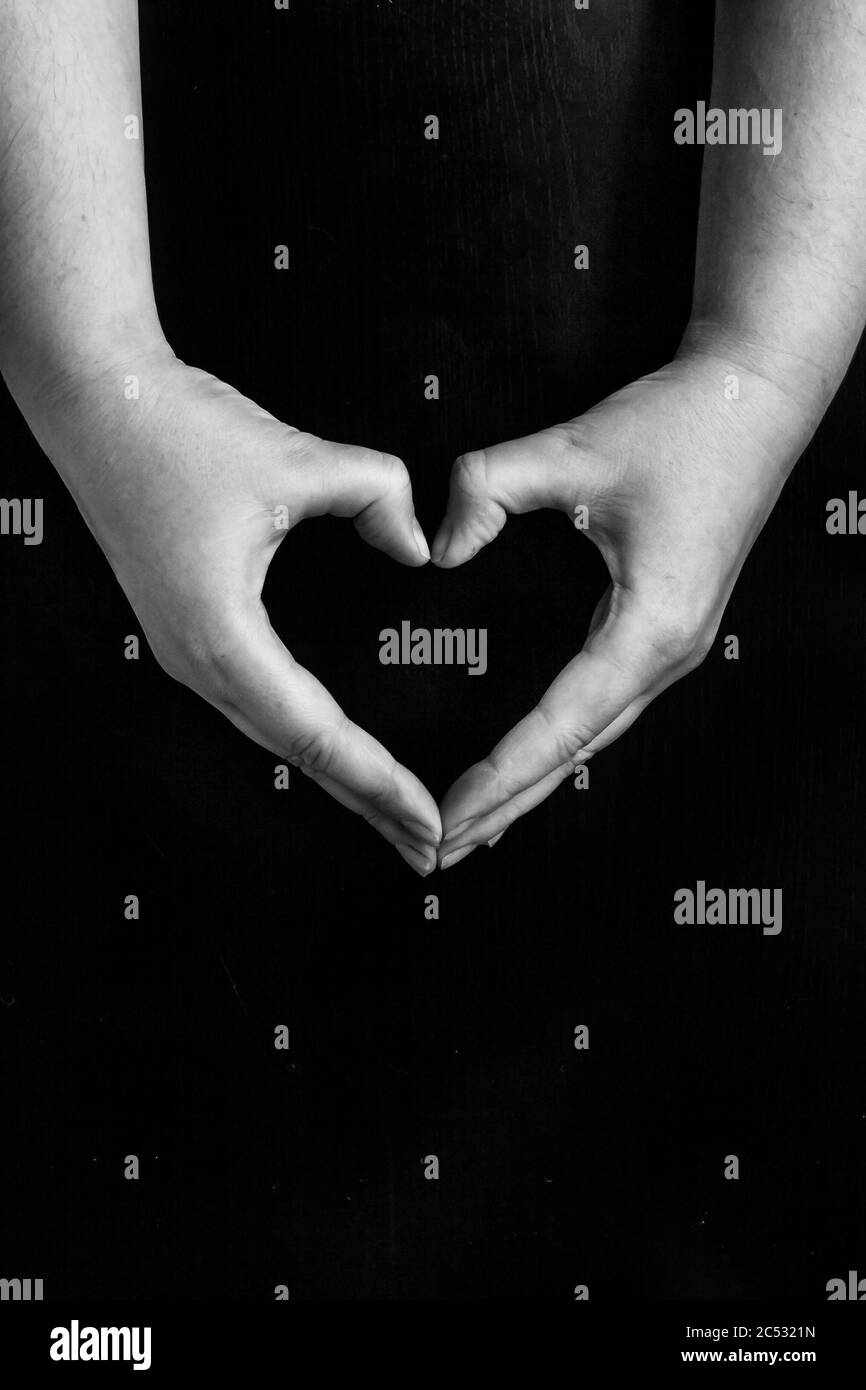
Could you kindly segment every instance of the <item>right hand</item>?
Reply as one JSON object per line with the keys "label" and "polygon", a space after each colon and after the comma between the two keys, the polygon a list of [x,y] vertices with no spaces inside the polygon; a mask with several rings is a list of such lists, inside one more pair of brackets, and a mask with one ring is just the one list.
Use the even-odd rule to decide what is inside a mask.
{"label": "right hand", "polygon": [[[377,829],[422,876],[433,869],[442,828],[436,803],[418,779],[370,735],[351,721],[321,683],[294,660],[271,626],[261,596],[268,565],[288,530],[304,518],[326,514],[352,518],[362,539],[406,565],[421,566],[430,556],[415,516],[409,474],[399,458],[362,447],[329,442],[286,425],[218,379],[181,362],[162,347],[34,393],[23,408],[33,432],[64,479],[119,580],[163,669],[215,706],[253,740],[286,759]],[[131,372],[139,376],[139,399],[126,400],[123,381]]]}

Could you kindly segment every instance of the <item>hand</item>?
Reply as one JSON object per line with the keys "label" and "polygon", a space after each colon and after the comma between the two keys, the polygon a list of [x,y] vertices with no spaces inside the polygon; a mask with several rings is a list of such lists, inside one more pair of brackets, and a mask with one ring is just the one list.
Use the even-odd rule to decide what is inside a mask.
{"label": "hand", "polygon": [[[437,806],[418,779],[348,717],[313,675],[295,662],[272,628],[260,596],[268,567],[287,531],[304,518],[326,514],[353,518],[360,537],[405,565],[422,566],[430,556],[414,512],[409,475],[400,459],[365,448],[332,443],[290,428],[222,382],[177,360],[170,350],[159,348],[32,394],[23,407],[36,436],[65,479],[131,603],[161,667],[221,711],[250,738],[289,761],[381,833],[420,874],[432,871],[441,827]],[[131,372],[139,377],[139,399],[125,400],[124,379]]]}
{"label": "hand", "polygon": [[[573,770],[626,731],[656,695],[699,665],[709,650],[736,578],[810,433],[806,411],[773,380],[708,353],[694,351],[626,387],[570,423],[460,457],[453,467],[448,510],[433,544],[433,562],[447,568],[463,564],[498,535],[509,515],[552,506],[576,521],[575,508],[586,507],[586,534],[601,551],[612,581],[595,610],[584,647],[562,671],[529,714],[450,788],[441,806],[443,831],[439,866],[451,867],[479,844],[492,842],[515,820],[547,797]],[[739,379],[739,399],[726,398],[725,381],[734,371]]]}

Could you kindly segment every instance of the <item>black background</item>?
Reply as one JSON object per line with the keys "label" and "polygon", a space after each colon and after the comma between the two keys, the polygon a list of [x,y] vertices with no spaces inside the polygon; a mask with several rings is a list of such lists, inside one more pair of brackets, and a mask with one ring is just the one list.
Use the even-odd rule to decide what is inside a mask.
{"label": "black background", "polygon": [[[655,703],[630,733],[592,764],[589,791],[565,786],[497,845],[422,883],[385,843],[300,776],[276,792],[273,759],[159,670],[148,652],[126,662],[122,640],[139,626],[69,497],[5,397],[6,495],[45,497],[45,543],[1,540],[5,828],[3,832],[1,1274],[45,1278],[45,1296],[266,1299],[284,1282],[295,1299],[566,1299],[584,1282],[592,1299],[824,1298],[827,1279],[866,1268],[862,798],[865,540],[825,534],[826,500],[860,484],[866,432],[862,351],[747,564],[706,665]],[[154,272],[163,327],[180,357],[215,372],[300,429],[399,453],[413,476],[418,514],[433,539],[455,454],[566,419],[672,355],[688,314],[700,170],[699,152],[673,145],[672,111],[710,95],[712,8],[689,1],[600,4],[580,14],[565,0],[294,1],[287,14],[263,0],[142,3],[144,109]],[[458,571],[408,571],[362,545],[348,522],[306,522],[280,550],[265,591],[274,625],[347,707],[438,795],[528,709],[579,644],[606,578],[599,556],[557,515],[513,519],[496,543]],[[488,628],[489,672],[380,666],[378,632],[407,618],[416,625]],[[783,888],[784,931],[675,926],[672,893],[696,883]],[[572,269],[574,244],[590,245],[591,271]],[[123,920],[126,894],[140,895],[141,921]],[[723,660],[725,634],[739,635],[740,661]],[[424,1155],[439,1155],[440,1181],[423,1179]],[[272,1047],[277,1024],[291,1028],[289,1054]],[[427,374],[440,375],[441,400],[423,400]],[[274,271],[278,243],[291,247],[291,271]],[[140,1181],[123,1179],[126,1154],[139,1155]],[[422,138],[429,113],[442,122],[439,142]],[[572,1047],[579,1023],[590,1026],[590,1051]],[[439,895],[440,920],[424,920],[427,894]],[[730,1153],[740,1156],[740,1181],[722,1177]]]}

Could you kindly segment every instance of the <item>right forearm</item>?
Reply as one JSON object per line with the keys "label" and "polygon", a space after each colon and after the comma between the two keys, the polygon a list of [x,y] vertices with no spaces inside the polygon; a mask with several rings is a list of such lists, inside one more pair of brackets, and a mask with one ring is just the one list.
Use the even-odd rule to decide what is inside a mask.
{"label": "right forearm", "polygon": [[814,429],[845,374],[866,321],[866,41],[864,0],[817,4],[812,0],[718,0],[712,105],[723,111],[765,110],[773,114],[774,145],[733,143],[705,151],[692,319],[684,344],[685,351],[696,349],[765,374],[783,390],[809,431]]}
{"label": "right forearm", "polygon": [[151,282],[141,127],[137,0],[5,0],[0,12],[0,368],[14,392],[27,392],[110,360],[117,350],[152,346],[162,339]]}

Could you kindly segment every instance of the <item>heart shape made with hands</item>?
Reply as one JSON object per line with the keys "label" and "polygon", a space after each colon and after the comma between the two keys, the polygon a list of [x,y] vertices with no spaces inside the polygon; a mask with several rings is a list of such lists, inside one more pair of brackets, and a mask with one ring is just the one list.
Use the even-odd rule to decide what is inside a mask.
{"label": "heart shape made with hands", "polygon": [[[171,364],[153,412],[114,445],[118,481],[134,491],[137,503],[98,514],[102,492],[91,495],[94,529],[111,537],[105,548],[162,665],[217,707],[251,739],[281,754],[384,836],[421,875],[454,865],[546,798],[575,768],[622,734],[657,694],[699,664],[708,651],[741,566],[804,443],[788,403],[755,379],[748,400],[732,415],[718,384],[723,364],[700,355],[675,362],[627,386],[568,423],[460,456],[453,466],[447,511],[429,550],[414,511],[410,476],[400,458],[298,432],[205,373]],[[346,715],[322,683],[291,656],[270,624],[261,596],[268,567],[287,531],[307,517],[350,517],[362,539],[404,565],[462,566],[499,535],[507,517],[545,508],[558,510],[598,548],[611,580],[595,608],[585,642],[523,719],[450,787],[439,807],[415,775]],[[155,544],[151,513],[159,507],[166,523]],[[189,514],[195,515],[196,546],[189,549]],[[178,456],[206,463],[190,469]]]}
{"label": "heart shape made with hands", "polygon": [[[468,769],[449,790],[440,809],[420,781],[364,730],[347,720],[315,678],[296,665],[292,695],[292,763],[379,832],[422,877],[438,867],[452,867],[480,844],[495,841],[510,822],[546,797],[582,759],[592,756],[584,737],[573,742],[572,728],[556,730],[544,702],[499,744],[488,757]],[[292,446],[320,467],[328,489],[313,487],[318,504],[282,508],[295,521],[322,513],[352,517],[361,538],[400,562],[415,567],[430,561],[443,569],[462,565],[499,534],[508,513],[552,506],[573,513],[574,472],[561,467],[556,491],[550,465],[561,460],[568,441],[555,430],[459,458],[453,466],[448,507],[430,550],[415,516],[409,476],[401,460],[310,436],[296,436]],[[391,653],[379,653],[399,665],[409,661],[410,625],[404,622],[400,629],[380,632],[380,641],[393,633]],[[310,680],[308,708],[315,706],[316,719],[299,716],[298,671]],[[421,642],[443,634],[422,629]],[[297,726],[304,721],[308,732],[299,739]],[[467,643],[464,655],[471,653],[466,632],[457,631]],[[600,622],[603,603],[596,611],[594,623]],[[447,628],[448,640],[459,635]]]}
{"label": "heart shape made with hands", "polygon": [[[464,859],[477,844],[493,842],[510,822],[547,796],[572,769],[576,760],[591,756],[584,736],[574,741],[571,727],[557,732],[545,700],[482,761],[469,768],[449,790],[440,808],[417,777],[366,731],[348,719],[319,680],[288,656],[275,634],[274,671],[265,673],[257,645],[254,672],[247,649],[243,673],[235,672],[234,691],[243,675],[248,687],[226,713],[245,732],[270,748],[281,748],[293,764],[349,809],[365,818],[421,876]],[[411,482],[401,459],[295,432],[288,441],[297,491],[277,508],[288,528],[309,516],[351,516],[362,539],[401,563],[416,567],[431,561],[443,569],[462,565],[499,534],[509,513],[550,506],[573,513],[574,472],[561,466],[559,484],[555,488],[550,465],[561,460],[568,441],[555,430],[459,458],[453,466],[448,507],[430,550],[413,510]],[[274,718],[260,694],[279,681],[284,712],[281,722]],[[395,665],[408,661],[409,623],[393,634]],[[593,621],[600,622],[602,603]],[[255,711],[251,720],[240,711]]]}

